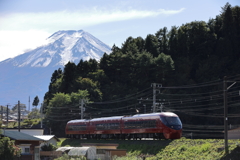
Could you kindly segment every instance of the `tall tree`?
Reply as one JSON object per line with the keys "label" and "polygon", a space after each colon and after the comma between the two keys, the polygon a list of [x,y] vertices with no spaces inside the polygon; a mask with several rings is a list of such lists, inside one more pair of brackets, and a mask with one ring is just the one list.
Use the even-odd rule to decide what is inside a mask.
{"label": "tall tree", "polygon": [[37,107],[39,103],[39,99],[37,95],[34,99],[33,103],[31,104],[36,107]]}
{"label": "tall tree", "polygon": [[167,27],[163,27],[165,28],[161,29],[155,34],[158,39],[159,45],[159,52],[161,53],[168,54],[168,32]]}
{"label": "tall tree", "polygon": [[159,49],[159,43],[157,37],[151,34],[147,35],[147,36],[145,40],[145,47],[146,51],[152,54],[154,58],[155,57],[156,57],[160,54]]}
{"label": "tall tree", "polygon": [[47,107],[46,117],[45,119],[49,127],[51,127],[55,135],[60,136],[64,136],[64,129],[67,122],[67,121],[78,118],[80,117],[79,112],[80,114],[79,105],[79,101],[80,99],[84,99],[88,100],[88,93],[85,89],[84,91],[79,90],[78,92],[69,94],[62,93],[58,93],[54,94],[54,96],[50,101],[49,105]]}
{"label": "tall tree", "polygon": [[65,65],[63,73],[62,82],[60,89],[60,92],[65,93],[71,93],[71,91],[74,87],[74,83],[76,76],[76,64],[71,62],[69,62]]}

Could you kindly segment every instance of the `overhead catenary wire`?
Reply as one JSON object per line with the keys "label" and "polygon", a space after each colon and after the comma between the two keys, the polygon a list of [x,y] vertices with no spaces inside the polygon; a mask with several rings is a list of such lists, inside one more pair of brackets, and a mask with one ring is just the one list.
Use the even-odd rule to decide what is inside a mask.
{"label": "overhead catenary wire", "polygon": [[[161,87],[161,92],[156,94],[157,95],[156,102],[162,104],[164,111],[170,111],[184,114],[195,117],[212,118],[223,118],[223,85],[222,87],[223,81],[221,80],[214,81],[198,84],[189,85],[176,87]],[[123,111],[127,111],[128,114],[136,114],[136,107],[143,110],[143,105],[141,105],[146,103],[148,110],[146,111],[151,112],[152,100],[152,91],[150,87],[146,89],[141,91],[121,98],[104,102],[94,102],[86,106],[86,109],[94,110],[96,118],[97,116],[101,117],[115,115]],[[223,130],[223,125],[194,125],[184,124],[184,134],[187,132],[194,132],[195,136],[208,136],[203,133],[207,128],[208,133],[219,133],[215,130]],[[234,84],[228,91],[228,108],[236,110],[240,103],[240,84]],[[233,112],[229,112],[228,117],[231,118],[240,118],[240,113]],[[228,83],[231,84],[236,78],[240,79],[240,75],[228,79]],[[111,107],[105,108],[104,109],[103,105],[107,105]],[[64,107],[61,109],[69,109],[69,107]],[[206,92],[206,86],[210,90]],[[141,101],[141,104],[139,104],[135,101]],[[62,119],[56,119],[56,121],[60,121]],[[121,105],[127,102],[127,105]],[[78,109],[73,109],[74,111],[78,111]],[[52,121],[55,118],[50,117]],[[55,114],[52,116],[58,116]],[[79,115],[74,115],[77,117]]]}

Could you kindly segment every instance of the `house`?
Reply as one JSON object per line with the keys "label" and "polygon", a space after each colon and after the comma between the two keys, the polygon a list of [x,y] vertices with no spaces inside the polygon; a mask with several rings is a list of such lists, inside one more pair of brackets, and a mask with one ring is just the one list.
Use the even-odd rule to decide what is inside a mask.
{"label": "house", "polygon": [[20,147],[21,149],[21,160],[40,160],[40,143],[44,141],[43,140],[21,132],[15,131],[10,131],[2,130],[4,131],[0,134],[5,137],[9,137],[11,140],[15,140],[15,145]]}
{"label": "house", "polygon": [[41,139],[43,139],[45,141],[41,143],[40,146],[41,147],[44,145],[53,144],[51,145],[57,146],[57,142],[61,141],[54,135],[34,135],[34,137]]}

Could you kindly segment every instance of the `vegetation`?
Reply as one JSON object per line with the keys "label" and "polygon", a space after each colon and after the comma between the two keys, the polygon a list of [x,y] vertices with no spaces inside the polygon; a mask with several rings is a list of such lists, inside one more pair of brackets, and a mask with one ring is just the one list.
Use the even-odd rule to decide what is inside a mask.
{"label": "vegetation", "polygon": [[88,100],[88,94],[87,90],[79,90],[78,92],[74,92],[70,94],[60,93],[56,93],[49,103],[49,107],[46,111],[46,119],[47,119],[46,123],[51,126],[52,130],[57,131],[54,134],[59,137],[64,136],[65,126],[68,120],[71,119],[76,116],[80,118],[79,100],[82,99]]}
{"label": "vegetation", "polygon": [[240,140],[229,140],[229,154],[225,154],[224,145],[224,139],[189,139],[183,138],[175,140],[158,140],[154,141],[148,140],[138,141],[108,140],[109,141],[101,140],[89,140],[69,139],[61,138],[61,140],[58,144],[58,146],[74,146],[79,147],[81,143],[115,143],[119,144],[118,149],[127,149],[127,157],[117,157],[116,160],[126,160],[124,159],[133,160],[142,160],[145,156],[146,160],[167,159],[165,160],[172,159],[207,159],[212,160],[216,159],[220,159],[222,160],[226,159],[230,159],[234,160],[239,158],[240,144]]}
{"label": "vegetation", "polygon": [[39,103],[39,99],[37,95],[34,99],[33,103],[31,104],[36,107],[37,107]]}
{"label": "vegetation", "polygon": [[13,160],[17,157],[20,157],[21,149],[15,146],[12,140],[11,142],[10,139],[8,137],[4,137],[0,139],[0,160]]}
{"label": "vegetation", "polygon": [[[15,104],[12,109],[13,112],[18,112],[18,104]],[[20,104],[20,110],[26,110],[26,105],[24,104]]]}
{"label": "vegetation", "polygon": [[32,111],[28,114],[28,118],[31,119],[37,119],[41,118],[40,111],[36,108],[32,108]]}
{"label": "vegetation", "polygon": [[69,156],[66,154],[65,154],[61,157],[53,159],[56,160],[86,160],[86,158],[84,157],[77,157]]}
{"label": "vegetation", "polygon": [[53,151],[57,149],[57,147],[50,143],[51,144],[46,144],[41,147],[41,150],[44,151]]}
{"label": "vegetation", "polygon": [[[38,124],[39,124],[40,120],[39,118],[37,119],[26,119],[21,122],[20,123],[21,128],[30,128]],[[8,128],[11,128],[18,127],[18,123],[16,122],[12,123],[11,122],[8,126]]]}
{"label": "vegetation", "polygon": [[[121,47],[113,46],[110,54],[104,54],[99,62],[92,59],[85,61],[81,60],[78,64],[68,62],[63,69],[55,70],[51,78],[49,89],[44,98],[44,109],[48,125],[52,128],[53,134],[64,134],[64,127],[67,121],[80,118],[79,98],[72,101],[71,94],[79,94],[80,91],[84,91],[89,94],[84,96],[78,96],[90,101],[85,107],[84,118],[102,117],[131,114],[136,114],[136,109],[141,113],[148,113],[152,112],[152,88],[149,86],[153,83],[157,83],[161,84],[156,95],[156,102],[164,107],[163,111],[173,111],[179,115],[184,125],[201,127],[210,130],[206,126],[213,125],[214,129],[219,128],[208,135],[215,136],[215,133],[221,133],[223,129],[223,118],[223,80],[224,76],[231,77],[230,82],[235,82],[236,78],[239,78],[240,52],[240,6],[232,7],[228,2],[222,9],[221,13],[207,22],[201,21],[196,21],[184,24],[178,27],[174,26],[169,30],[165,27],[160,29],[154,34],[150,34],[145,38],[139,37],[135,38],[131,37],[127,38]],[[240,87],[240,83],[236,83],[233,88],[232,92],[228,94],[229,105],[231,105],[229,111],[229,123],[233,125],[239,125],[240,119],[238,115],[240,112],[237,94]],[[202,136],[194,134],[196,138]],[[176,87],[168,88],[168,86],[178,86]],[[156,109],[159,111],[161,106]],[[224,137],[219,134],[220,138]]]}

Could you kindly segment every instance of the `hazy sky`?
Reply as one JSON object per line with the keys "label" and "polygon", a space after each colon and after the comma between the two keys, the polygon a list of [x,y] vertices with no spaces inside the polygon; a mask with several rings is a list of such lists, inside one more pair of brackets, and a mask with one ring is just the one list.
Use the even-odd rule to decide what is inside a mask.
{"label": "hazy sky", "polygon": [[140,36],[144,38],[149,34],[155,34],[160,28],[167,27],[169,31],[172,26],[180,26],[183,24],[194,21],[207,21],[211,18],[215,18],[215,16],[220,14],[221,8],[228,2],[233,6],[240,5],[240,0],[141,0],[143,1],[137,0],[0,0],[0,61],[5,59],[14,57],[40,45],[52,34],[60,30],[83,30],[91,34],[111,47],[115,44],[120,47],[129,36],[136,37]]}

